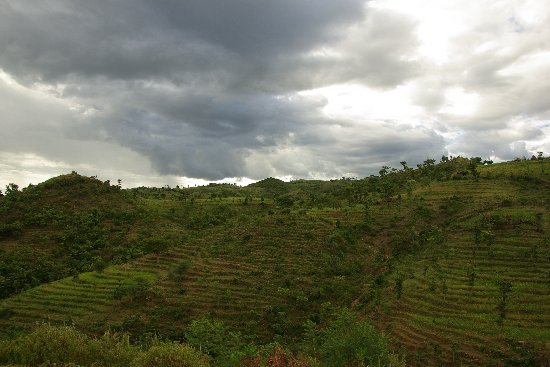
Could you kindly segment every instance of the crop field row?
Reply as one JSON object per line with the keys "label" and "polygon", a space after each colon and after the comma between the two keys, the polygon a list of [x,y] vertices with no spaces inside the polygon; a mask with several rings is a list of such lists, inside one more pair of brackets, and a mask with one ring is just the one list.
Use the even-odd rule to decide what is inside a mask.
{"label": "crop field row", "polygon": [[158,272],[137,270],[130,265],[123,265],[108,268],[101,272],[84,273],[57,281],[39,286],[21,293],[13,297],[0,301],[0,307],[5,315],[0,321],[0,328],[8,334],[12,330],[31,328],[37,322],[63,323],[70,324],[88,322],[94,319],[99,319],[108,314],[112,306],[116,301],[114,295],[117,289],[121,289],[134,283],[139,279],[144,279],[149,282],[153,282],[159,276]]}
{"label": "crop field row", "polygon": [[[487,227],[492,239],[488,244],[476,244],[474,234],[475,220],[466,225],[460,223],[448,229],[445,241],[437,247],[428,247],[413,257],[401,271],[406,274],[401,297],[392,303],[387,330],[397,346],[404,346],[408,351],[409,361],[414,365],[472,365],[488,363],[500,360],[505,355],[512,359],[519,356],[513,346],[526,340],[550,341],[550,248],[545,230],[548,226],[548,218],[537,227],[535,221],[537,211],[544,211],[544,207],[518,208],[510,201],[507,206],[495,211],[486,205],[492,200],[498,208],[500,198],[513,197],[521,191],[514,185],[502,185],[495,181],[481,180],[477,182],[455,182],[433,185],[417,194],[436,207],[447,202],[450,195],[456,195],[462,203],[456,215],[460,219],[469,211],[491,218],[498,213],[501,217],[505,217],[511,225]],[[387,291],[387,297],[396,297]]]}
{"label": "crop field row", "polygon": [[[204,315],[214,316],[236,330],[242,330],[252,324],[256,335],[264,328],[267,332],[262,336],[271,336],[270,325],[266,325],[266,315],[273,306],[284,305],[286,312],[306,307],[316,287],[320,276],[324,276],[326,257],[319,256],[329,237],[336,229],[336,220],[343,225],[358,223],[363,219],[359,211],[346,212],[331,210],[309,214],[299,213],[285,219],[284,230],[276,216],[266,216],[255,223],[248,223],[243,227],[234,227],[222,233],[218,231],[206,232],[190,241],[156,254],[150,254],[124,265],[110,267],[101,272],[85,273],[40,286],[5,300],[1,304],[2,309],[14,311],[0,322],[11,328],[29,328],[39,321],[82,324],[90,323],[92,319],[108,322],[120,322],[130,315],[142,312],[150,306],[157,304],[170,309],[177,308],[177,323],[181,328],[191,320]],[[117,289],[131,284],[141,278],[148,280],[151,291],[141,303],[115,298]],[[157,328],[162,331],[163,325],[159,322]],[[288,222],[294,230],[288,231]]]}

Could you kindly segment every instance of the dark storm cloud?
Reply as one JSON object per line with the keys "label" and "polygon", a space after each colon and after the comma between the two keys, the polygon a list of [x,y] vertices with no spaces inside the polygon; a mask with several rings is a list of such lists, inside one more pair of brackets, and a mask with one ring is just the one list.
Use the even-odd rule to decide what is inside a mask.
{"label": "dark storm cloud", "polygon": [[104,1],[98,2],[50,0],[38,3],[25,1],[9,1],[1,8],[0,41],[3,51],[0,56],[0,63],[4,69],[22,79],[62,82],[71,77],[103,76],[118,79],[146,79],[165,78],[175,82],[187,82],[198,79],[202,82],[213,76],[216,82],[229,74],[236,73],[233,81],[241,83],[267,71],[271,65],[338,38],[342,28],[362,19],[364,3],[358,0],[328,1],[294,0],[262,2],[251,0],[227,1],[214,0],[198,1]]}
{"label": "dark storm cloud", "polygon": [[231,1],[219,0],[195,2],[165,1],[155,8],[156,12],[166,19],[170,20],[170,24],[176,29],[193,34],[209,43],[220,46],[244,57],[254,59],[269,58],[273,55],[300,52],[317,44],[327,42],[338,33],[338,28],[362,19],[364,2],[355,0],[344,0],[336,2],[327,0],[293,0],[271,1],[243,0]]}
{"label": "dark storm cloud", "polygon": [[3,21],[0,25],[0,42],[4,46],[0,61],[5,70],[25,81],[68,82],[81,82],[83,78],[102,76],[115,79],[140,79],[173,78],[177,73],[184,81],[188,73],[216,72],[216,65],[229,61],[226,52],[196,39],[192,36],[180,33],[177,29],[167,29],[150,8],[139,2],[80,2],[77,6],[74,2],[46,1],[35,7],[34,3],[22,5],[26,2],[8,3],[2,10]]}
{"label": "dark storm cloud", "polygon": [[301,132],[314,128],[327,119],[319,113],[319,108],[324,105],[322,100],[298,96],[288,97],[280,97],[265,95],[215,96],[205,95],[179,94],[169,95],[161,93],[154,94],[132,94],[133,100],[117,99],[116,104],[127,106],[137,106],[118,109],[112,113],[101,113],[101,118],[94,120],[93,124],[81,126],[79,131],[72,131],[78,136],[89,136],[100,127],[106,134],[122,144],[148,157],[161,174],[180,174],[184,172],[187,176],[214,179],[250,175],[244,160],[251,150],[280,145],[287,137],[290,131]]}
{"label": "dark storm cloud", "polygon": [[[26,83],[38,82],[76,84],[88,83],[91,79],[101,77],[107,80],[163,80],[179,85],[192,85],[196,88],[228,89],[233,93],[259,91],[279,94],[353,80],[362,80],[386,87],[394,86],[416,74],[415,63],[406,60],[407,53],[415,47],[414,24],[405,17],[375,9],[365,12],[365,0],[342,0],[337,2],[329,0],[287,0],[263,2],[254,0],[160,1],[107,1],[97,2],[48,0],[37,3],[25,1],[7,1],[0,11],[0,43],[3,51],[0,55],[0,64],[4,70]],[[324,47],[343,55],[337,58],[310,54]]]}

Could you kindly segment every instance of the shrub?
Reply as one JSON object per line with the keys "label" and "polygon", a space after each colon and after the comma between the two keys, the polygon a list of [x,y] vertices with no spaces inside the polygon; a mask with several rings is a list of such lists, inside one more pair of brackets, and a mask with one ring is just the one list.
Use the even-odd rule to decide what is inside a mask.
{"label": "shrub", "polygon": [[174,342],[163,342],[155,341],[148,350],[142,351],[137,347],[130,344],[128,336],[124,334],[120,335],[107,333],[97,339],[91,338],[69,326],[53,326],[43,323],[30,334],[8,342],[0,343],[0,364],[10,363],[15,365],[36,366],[56,366],[125,367],[129,366],[138,367],[156,366],[161,367],[201,367],[209,365],[208,357],[195,350],[190,346]]}
{"label": "shrub", "polygon": [[144,298],[145,294],[149,287],[149,283],[146,279],[142,278],[136,278],[135,282],[119,284],[113,291],[113,298],[116,299],[129,298],[132,300],[140,300]]}
{"label": "shrub", "polygon": [[41,325],[31,334],[8,344],[5,353],[5,362],[20,363],[31,365],[38,365],[44,363],[64,363],[75,362],[81,364],[85,363],[88,357],[88,352],[85,347],[89,341],[87,337],[70,327],[54,327],[47,325]]}
{"label": "shrub", "polygon": [[170,277],[173,279],[177,279],[183,277],[189,268],[191,264],[189,260],[185,260],[181,262],[170,272]]}
{"label": "shrub", "polygon": [[312,361],[300,358],[296,358],[291,354],[284,351],[277,345],[276,345],[273,351],[267,355],[263,356],[259,354],[254,358],[250,358],[242,361],[242,366],[247,367],[307,367],[316,365],[315,361]]}
{"label": "shrub", "polygon": [[13,223],[9,223],[1,224],[0,222],[0,238],[18,237],[21,233],[22,228],[22,224],[19,222],[15,222]]}
{"label": "shrub", "polygon": [[360,320],[354,315],[352,311],[346,308],[342,308],[335,311],[331,319],[329,319],[323,329],[317,329],[310,326],[307,330],[305,337],[305,347],[317,356],[322,366],[353,366],[357,365],[374,366],[381,366],[388,365],[390,358],[389,348],[387,339],[378,331],[370,321],[366,319]]}
{"label": "shrub", "polygon": [[207,317],[202,317],[191,322],[185,333],[185,338],[190,345],[204,351],[213,357],[219,357],[229,354],[231,349],[239,344],[238,335],[229,332],[225,325],[221,321],[212,320]]}
{"label": "shrub", "polygon": [[99,339],[92,339],[71,327],[65,326],[53,326],[44,323],[30,334],[5,344],[0,349],[0,362],[16,363],[34,366],[45,364],[50,365],[55,364],[68,365],[73,364],[85,366],[128,366],[132,359],[137,349],[129,345],[127,339],[108,334]]}
{"label": "shrub", "polygon": [[145,352],[141,353],[131,364],[132,367],[204,367],[209,366],[209,361],[207,357],[187,345],[174,342],[162,342],[154,345]]}

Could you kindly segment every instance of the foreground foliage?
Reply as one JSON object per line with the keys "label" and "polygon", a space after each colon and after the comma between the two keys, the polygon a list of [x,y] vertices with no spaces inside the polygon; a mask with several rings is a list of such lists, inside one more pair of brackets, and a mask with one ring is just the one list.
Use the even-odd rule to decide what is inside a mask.
{"label": "foreground foliage", "polygon": [[188,340],[190,344],[152,339],[145,345],[137,345],[130,343],[129,335],[108,333],[99,338],[92,338],[78,331],[74,327],[43,324],[39,326],[31,333],[13,340],[0,343],[0,363],[8,363],[27,366],[44,366],[61,365],[65,366],[116,367],[189,367],[222,366],[272,367],[355,366],[361,365],[398,367],[403,366],[402,362],[396,363],[397,359],[389,357],[387,340],[368,322],[357,320],[350,310],[344,309],[337,312],[336,319],[329,322],[326,327],[306,337],[305,341],[314,353],[313,357],[296,357],[284,350],[277,344],[257,346],[234,341],[229,343],[219,336],[225,335],[224,326],[206,319],[200,320],[190,327]]}
{"label": "foreground foliage", "polygon": [[169,367],[201,367],[209,365],[209,358],[187,345],[173,342],[156,341],[147,349],[143,350],[136,346],[131,344],[127,336],[107,333],[100,338],[91,338],[69,326],[52,326],[44,324],[40,326],[28,335],[0,345],[0,362],[18,364],[30,366],[71,365],[85,366],[142,367],[164,366]]}

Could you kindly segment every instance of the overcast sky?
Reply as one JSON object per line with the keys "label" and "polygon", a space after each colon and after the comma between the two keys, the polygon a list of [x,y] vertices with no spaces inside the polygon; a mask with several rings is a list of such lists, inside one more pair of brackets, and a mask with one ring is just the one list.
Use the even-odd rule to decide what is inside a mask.
{"label": "overcast sky", "polygon": [[244,183],[268,177],[303,178],[365,177],[386,164],[396,166],[402,159],[412,164],[450,154],[507,160],[541,151],[550,154],[550,2],[546,0],[289,0],[39,0],[0,0],[0,189],[11,181],[23,186],[74,170],[106,180],[123,179],[123,187],[140,186],[184,185],[224,179]]}

